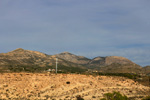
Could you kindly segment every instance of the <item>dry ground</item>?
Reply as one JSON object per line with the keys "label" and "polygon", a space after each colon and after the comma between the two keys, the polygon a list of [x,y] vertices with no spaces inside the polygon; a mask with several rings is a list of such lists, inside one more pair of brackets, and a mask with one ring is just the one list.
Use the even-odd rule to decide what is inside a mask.
{"label": "dry ground", "polygon": [[54,99],[58,100],[62,99],[62,100],[66,99],[67,100],[71,99],[72,100],[76,100],[76,96],[80,95],[80,96],[86,100],[98,100],[103,97],[103,94],[106,93],[115,91],[119,91],[120,93],[136,99],[137,100],[142,97],[145,97],[149,92],[150,88],[142,85],[129,79],[121,77],[99,76],[84,75],[74,74],[52,74],[50,75],[46,73],[1,73],[0,76],[0,99],[23,100],[29,99],[32,100],[36,99],[39,100],[50,100]]}

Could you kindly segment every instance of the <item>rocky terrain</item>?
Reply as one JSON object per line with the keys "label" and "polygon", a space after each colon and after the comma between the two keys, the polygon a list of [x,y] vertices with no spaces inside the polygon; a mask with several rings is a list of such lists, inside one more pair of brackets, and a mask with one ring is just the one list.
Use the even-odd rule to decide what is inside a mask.
{"label": "rocky terrain", "polygon": [[[90,70],[88,69],[95,70],[102,72],[120,73],[132,73],[149,74],[149,72],[146,68],[150,69],[147,67],[143,69],[142,67],[136,64],[128,59],[123,57],[113,56],[101,57],[99,56],[92,59],[87,58],[82,56],[78,56],[70,53],[68,52],[64,52],[59,54],[53,55],[48,55],[37,51],[25,50],[21,48],[18,48],[18,49],[11,51],[7,53],[0,53],[0,71],[4,70],[7,71],[14,68],[17,69],[19,65],[20,66],[26,66],[30,67],[34,66],[38,66],[43,68],[49,66],[53,67],[56,65],[55,61],[57,57],[58,59],[58,63],[61,69],[59,70],[66,71],[67,68],[68,70],[69,68],[70,72],[74,70],[75,69],[79,70],[83,69],[85,71]],[[74,69],[73,69],[70,68],[74,68]],[[7,68],[8,67],[10,68]]]}
{"label": "rocky terrain", "polygon": [[143,72],[148,73],[146,74],[150,76],[150,66],[147,66],[143,67]]}
{"label": "rocky terrain", "polygon": [[[37,51],[25,50],[21,48],[19,48],[17,49],[7,53],[1,53],[0,56],[0,67],[3,66],[10,66],[8,65],[14,66],[19,65],[17,66],[22,65],[28,65],[30,66],[35,65],[43,67],[49,66],[53,66],[55,65],[55,61],[56,57],[55,55],[48,55]],[[82,66],[75,64],[71,62],[66,61],[62,59],[59,59],[59,63],[62,65],[66,66],[70,66],[71,64],[71,67],[82,67]]]}
{"label": "rocky terrain", "polygon": [[17,100],[15,99],[21,100],[25,100],[29,99],[32,100],[36,99],[45,100],[72,100],[76,100],[76,97],[80,95],[80,96],[86,100],[98,100],[104,96],[102,95],[109,92],[118,91],[122,94],[125,95],[133,100],[142,100],[140,99],[146,96],[150,93],[150,88],[146,86],[144,86],[132,80],[122,77],[102,76],[81,75],[77,74],[58,74],[38,73],[1,73],[0,76],[0,99],[6,99]]}
{"label": "rocky terrain", "polygon": [[90,59],[86,58],[87,57],[79,56],[75,55],[68,52],[62,52],[64,53],[56,54],[57,59],[58,58],[59,58],[63,59],[67,61],[69,61],[73,63],[81,64],[85,65],[89,63]]}
{"label": "rocky terrain", "polygon": [[134,63],[128,59],[123,57],[113,56],[110,56],[106,57],[97,57],[93,59],[88,63],[92,65],[97,65],[97,66],[101,65],[102,66],[106,65],[110,65],[114,63],[121,64],[136,64]]}

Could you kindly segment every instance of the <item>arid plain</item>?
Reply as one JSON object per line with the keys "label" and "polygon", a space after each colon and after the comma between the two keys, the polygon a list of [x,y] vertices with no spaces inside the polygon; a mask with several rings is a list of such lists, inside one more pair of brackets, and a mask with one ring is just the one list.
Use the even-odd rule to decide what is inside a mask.
{"label": "arid plain", "polygon": [[133,99],[140,100],[144,97],[148,95],[149,93],[150,88],[146,86],[144,86],[130,79],[124,78],[125,77],[109,76],[94,76],[90,75],[70,74],[58,74],[38,73],[1,73],[0,76],[0,99],[23,100],[29,99],[30,100],[38,99],[39,100],[67,100],[76,100],[79,95],[86,100],[98,100],[101,98],[103,98],[103,94],[110,92],[117,91],[126,96]]}

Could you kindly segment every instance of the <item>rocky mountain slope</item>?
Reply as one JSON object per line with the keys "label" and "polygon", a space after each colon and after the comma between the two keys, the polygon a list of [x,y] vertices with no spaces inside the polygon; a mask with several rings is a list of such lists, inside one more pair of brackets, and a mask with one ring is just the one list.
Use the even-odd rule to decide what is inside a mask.
{"label": "rocky mountain slope", "polygon": [[92,65],[96,66],[94,65],[99,66],[101,65],[102,66],[110,65],[114,63],[125,65],[126,64],[136,64],[134,63],[128,59],[123,57],[115,56],[108,56],[106,57],[97,57],[93,59],[88,63],[91,65]]}
{"label": "rocky mountain slope", "polygon": [[54,55],[58,58],[65,59],[63,60],[69,61],[73,63],[85,65],[89,63],[88,62],[91,60],[85,57],[81,56],[79,56],[75,55],[68,52],[64,52],[62,53]]}
{"label": "rocky mountain slope", "polygon": [[[43,65],[43,67],[48,65],[52,66],[50,65],[55,65],[55,61],[56,63],[55,59],[58,58],[54,55],[49,55],[36,51],[25,50],[21,48],[19,48],[17,49],[7,53],[1,53],[0,56],[0,63],[1,67],[3,65],[11,64],[14,65],[12,64],[21,65],[19,64],[24,65],[38,65],[42,67]],[[59,63],[61,63],[63,65],[70,66],[67,63],[67,61],[62,59],[59,59]],[[73,65],[76,65],[72,63],[70,63]]]}
{"label": "rocky mountain slope", "polygon": [[26,50],[19,48],[17,49],[7,53],[4,53],[0,54],[0,60],[1,64],[0,62],[1,65],[12,64],[21,64],[25,65],[32,64],[30,65],[37,64],[41,63],[41,60],[45,61],[46,60],[47,60],[48,55],[35,51]]}
{"label": "rocky mountain slope", "polygon": [[100,57],[101,56],[93,58],[95,59],[90,59],[82,56],[78,56],[70,53],[68,52],[64,52],[59,54],[53,55],[48,55],[37,51],[25,50],[21,48],[19,48],[17,49],[7,53],[1,53],[0,56],[0,67],[5,66],[14,66],[25,65],[32,66],[34,65],[42,67],[51,66],[55,66],[55,61],[57,57],[59,59],[58,63],[61,68],[65,67],[64,66],[68,68],[69,67],[75,67],[83,69],[90,69],[105,72],[126,72],[139,73],[145,71],[140,69],[142,69],[143,68],[128,59],[123,57],[114,56]]}
{"label": "rocky mountain slope", "polygon": [[[19,48],[17,49],[7,53],[1,53],[0,56],[0,71],[2,70],[6,70],[21,71],[26,70],[24,71],[29,71],[33,70],[32,71],[36,70],[38,71],[47,70],[49,68],[54,68],[54,67],[56,64],[56,56],[54,55],[49,55],[36,51],[25,50],[21,48]],[[67,61],[60,58],[59,57],[59,61],[58,65],[62,67],[60,68],[59,69],[67,71],[77,70],[78,69],[79,70],[86,69],[83,66]],[[71,67],[71,69],[68,68]],[[78,68],[76,69],[74,68]]]}
{"label": "rocky mountain slope", "polygon": [[90,68],[94,67],[94,68],[98,70],[98,69],[102,72],[109,72],[109,73],[113,72],[128,73],[143,73],[142,68],[142,67],[138,65],[126,58],[117,56],[109,56],[105,57],[97,57],[91,60],[89,63]]}
{"label": "rocky mountain slope", "polygon": [[145,66],[144,68],[143,66],[143,71],[149,75],[150,77],[150,66]]}

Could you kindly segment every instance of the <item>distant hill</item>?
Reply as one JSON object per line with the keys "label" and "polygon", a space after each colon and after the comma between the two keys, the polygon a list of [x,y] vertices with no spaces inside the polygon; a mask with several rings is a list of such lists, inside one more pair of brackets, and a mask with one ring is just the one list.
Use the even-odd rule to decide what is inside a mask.
{"label": "distant hill", "polygon": [[58,58],[65,59],[63,60],[69,61],[73,63],[84,65],[89,64],[87,63],[91,60],[85,57],[81,56],[79,56],[75,55],[68,52],[64,52],[62,53],[54,55]]}
{"label": "distant hill", "polygon": [[135,64],[133,62],[126,58],[117,56],[109,56],[107,57],[97,57],[91,60],[89,63],[92,67],[92,65],[97,66],[101,66],[99,65],[103,66],[110,65],[114,63],[121,64]]}
{"label": "distant hill", "polygon": [[[1,67],[0,69],[2,69],[2,68],[7,70],[7,66],[9,70],[10,68],[15,70],[16,68],[16,70],[22,67],[24,68],[20,69],[21,70],[25,68],[23,67],[28,67],[29,70],[39,70],[35,68],[33,69],[33,66],[38,68],[42,70],[45,70],[49,68],[54,68],[56,64],[56,56],[54,55],[49,55],[36,51],[25,50],[21,48],[18,48],[18,49],[11,51],[7,53],[1,53],[0,56],[0,67]],[[72,69],[74,69],[74,67],[75,67],[79,69],[79,70],[86,69],[83,66],[67,61],[60,58],[59,61],[58,65],[59,65],[62,67],[58,69],[60,69],[70,71],[72,70],[69,68],[67,67],[73,67]]]}
{"label": "distant hill", "polygon": [[[143,73],[147,70],[145,70],[147,67],[143,69],[142,67],[138,65],[126,58],[117,56],[113,56],[101,57],[99,56],[92,59],[87,58],[82,56],[78,56],[70,53],[68,52],[64,52],[59,54],[53,55],[48,55],[37,51],[25,50],[21,48],[18,48],[18,49],[11,51],[7,53],[0,53],[0,67],[1,71],[4,67],[7,71],[7,67],[10,69],[20,68],[20,66],[28,66],[28,68],[35,66],[35,68],[32,70],[39,70],[37,69],[45,70],[49,68],[54,68],[56,64],[56,58],[58,58],[58,63],[59,69],[63,70],[64,71],[68,71],[72,72],[79,71],[81,70],[86,71],[90,69],[94,71],[95,70],[102,72],[117,73],[115,72],[120,73],[118,72],[125,73]],[[39,67],[36,67],[37,65]],[[25,69],[27,68],[22,68]]]}
{"label": "distant hill", "polygon": [[143,66],[143,71],[150,76],[150,66],[145,66],[144,68]]}
{"label": "distant hill", "polygon": [[93,69],[93,68],[98,70],[102,72],[111,73],[143,73],[142,71],[142,67],[138,65],[126,58],[117,56],[109,56],[105,57],[97,57],[93,59],[90,61],[88,66]]}

